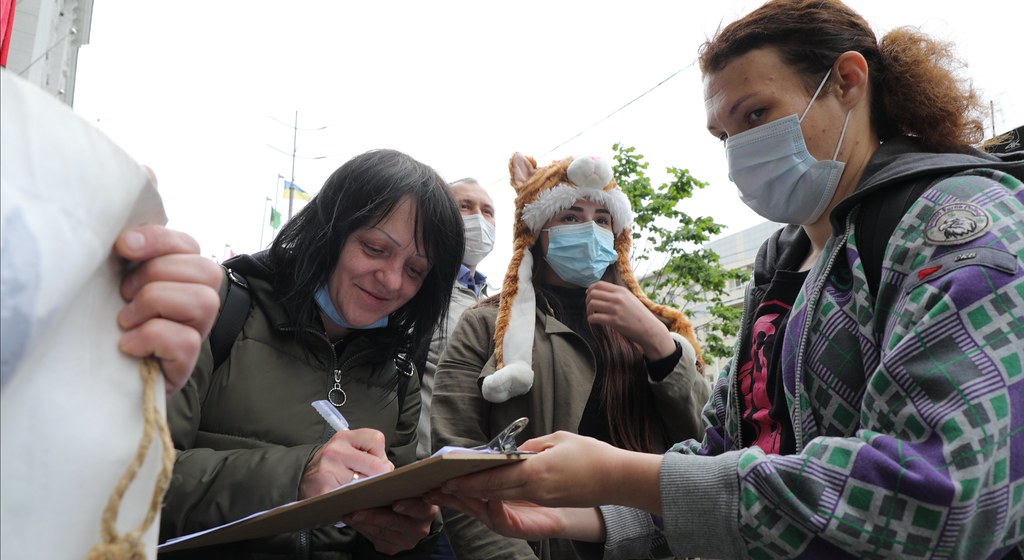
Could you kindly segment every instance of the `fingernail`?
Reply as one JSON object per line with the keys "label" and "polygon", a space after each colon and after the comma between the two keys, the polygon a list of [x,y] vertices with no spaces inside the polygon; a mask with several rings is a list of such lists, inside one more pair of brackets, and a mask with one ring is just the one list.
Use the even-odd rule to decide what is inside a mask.
{"label": "fingernail", "polygon": [[145,239],[144,235],[136,231],[129,231],[123,236],[124,245],[129,249],[135,251],[141,250],[145,244]]}
{"label": "fingernail", "polygon": [[399,514],[405,515],[407,513],[407,509],[409,509],[403,504],[397,504],[393,507],[393,511]]}
{"label": "fingernail", "polygon": [[123,333],[118,342],[118,347],[119,351],[127,354],[130,347],[131,340],[128,338],[134,336],[133,332]]}

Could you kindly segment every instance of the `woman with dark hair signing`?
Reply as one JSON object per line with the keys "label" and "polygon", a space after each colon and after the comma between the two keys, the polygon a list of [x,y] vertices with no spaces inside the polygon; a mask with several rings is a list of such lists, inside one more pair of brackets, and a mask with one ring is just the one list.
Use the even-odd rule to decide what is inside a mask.
{"label": "woman with dark hair signing", "polygon": [[470,511],[499,532],[530,537],[553,536],[605,543],[591,552],[609,558],[692,556],[723,558],[1018,558],[1024,535],[1024,293],[1024,194],[1022,153],[1000,158],[970,148],[982,140],[975,93],[956,79],[948,47],[906,27],[877,39],[863,18],[836,0],[771,1],[721,30],[701,51],[708,131],[723,142],[731,176],[744,202],[767,219],[790,224],[772,236],[760,250],[747,294],[737,351],[705,406],[706,438],[680,443],[663,456],[634,453],[566,433],[535,439],[519,448],[542,452],[516,465],[452,481],[430,500]]}
{"label": "woman with dark hair signing", "polygon": [[[216,364],[210,340],[205,343],[195,371],[185,388],[169,403],[168,417],[178,455],[162,515],[161,540],[224,524],[262,510],[324,493],[358,477],[382,473],[414,461],[419,410],[419,382],[407,358],[416,340],[427,339],[443,318],[461,255],[448,249],[463,246],[462,219],[444,181],[433,169],[400,152],[380,149],[357,156],[335,171],[308,205],[286,224],[268,251],[227,260],[222,298],[230,282],[246,282],[252,303],[240,332],[221,364]],[[329,527],[187,552],[198,557],[254,557],[373,558],[414,548],[427,535],[438,510],[418,499],[398,502],[391,507],[360,511],[342,518],[348,527]],[[335,404],[353,429],[335,433],[309,404],[323,398]],[[429,545],[416,550],[428,556]]]}

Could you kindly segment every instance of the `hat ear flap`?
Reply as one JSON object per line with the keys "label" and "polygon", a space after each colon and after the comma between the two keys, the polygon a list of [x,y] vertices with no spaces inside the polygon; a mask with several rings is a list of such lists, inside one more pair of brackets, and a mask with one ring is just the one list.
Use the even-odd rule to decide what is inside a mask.
{"label": "hat ear flap", "polygon": [[509,168],[512,185],[519,194],[524,185],[537,173],[536,161],[531,157],[526,156],[516,151],[510,159]]}

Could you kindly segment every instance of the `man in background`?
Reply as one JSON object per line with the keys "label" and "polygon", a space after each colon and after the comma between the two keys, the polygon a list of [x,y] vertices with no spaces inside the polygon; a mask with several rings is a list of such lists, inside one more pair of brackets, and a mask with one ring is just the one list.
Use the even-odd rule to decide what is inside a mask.
{"label": "man in background", "polygon": [[[486,276],[476,270],[477,265],[492,251],[495,237],[495,214],[493,200],[475,179],[465,178],[449,184],[450,192],[458,205],[464,221],[465,233],[465,243],[462,265],[453,288],[447,320],[433,334],[422,371],[421,382],[421,411],[418,427],[417,459],[422,459],[431,455],[430,412],[435,370],[452,332],[463,312],[478,301],[487,297]],[[431,560],[454,560],[454,555],[443,532],[432,553]]]}
{"label": "man in background", "polygon": [[480,184],[474,178],[464,178],[449,184],[450,192],[460,208],[465,228],[465,246],[461,269],[454,286],[446,323],[435,331],[429,347],[421,381],[421,412],[418,427],[418,437],[417,458],[421,459],[431,455],[430,426],[430,409],[435,370],[449,337],[463,312],[477,302],[487,297],[486,276],[476,270],[477,265],[493,250],[495,235],[495,214],[493,200]]}

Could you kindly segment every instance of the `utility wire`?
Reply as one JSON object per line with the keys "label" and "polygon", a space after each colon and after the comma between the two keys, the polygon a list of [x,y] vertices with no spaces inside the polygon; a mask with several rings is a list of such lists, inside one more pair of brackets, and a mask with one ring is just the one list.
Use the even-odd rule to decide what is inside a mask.
{"label": "utility wire", "polygon": [[619,112],[623,110],[638,100],[660,87],[673,78],[694,64],[692,63],[678,70],[667,77],[660,82],[614,111],[596,122],[589,127],[583,130],[544,153],[538,157],[542,158],[548,155],[607,120]]}
{"label": "utility wire", "polygon": [[[693,66],[692,63],[674,72],[650,88],[607,115],[588,127],[582,130],[536,158],[541,159],[546,156],[589,131],[648,94],[657,89],[676,76],[685,70]],[[504,178],[499,178],[489,183],[489,187],[505,180]]]}
{"label": "utility wire", "polygon": [[315,131],[327,129],[331,125],[325,125],[323,126],[306,128],[298,127],[293,126],[293,124],[286,123],[272,116],[267,117],[276,122],[289,128],[292,128],[299,131]]}
{"label": "utility wire", "polygon": [[38,62],[45,57],[55,48],[72,36],[77,34],[77,30],[75,27],[71,27],[65,35],[56,41],[48,48],[27,66],[17,73],[19,76],[24,77],[25,73]]}

